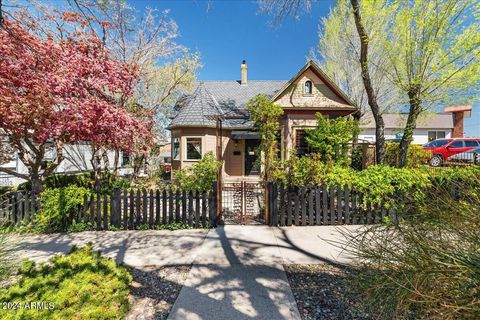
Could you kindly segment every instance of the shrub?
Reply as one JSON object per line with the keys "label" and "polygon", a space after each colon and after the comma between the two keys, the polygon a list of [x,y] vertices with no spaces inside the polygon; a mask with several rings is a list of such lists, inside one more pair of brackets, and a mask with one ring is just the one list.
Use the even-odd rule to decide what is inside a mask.
{"label": "shrub", "polygon": [[[346,250],[360,261],[359,272],[353,274],[350,283],[353,290],[362,297],[362,303],[369,313],[376,318],[383,319],[478,319],[480,315],[480,262],[480,202],[477,198],[459,201],[449,196],[448,189],[439,189],[427,194],[422,201],[412,202],[411,211],[417,214],[405,218],[401,223],[370,227],[346,235]],[[477,176],[477,185],[480,180]],[[437,197],[438,193],[444,196]]]}
{"label": "shrub", "polygon": [[39,232],[46,232],[44,233],[65,231],[72,221],[71,217],[83,206],[84,196],[90,196],[91,191],[85,188],[72,185],[64,188],[46,189],[41,193],[39,198],[41,210],[34,217],[34,221],[35,229]]}
{"label": "shrub", "polygon": [[[24,262],[19,270],[21,278],[19,282],[7,288],[0,289],[0,303],[19,303],[21,308],[14,310],[2,310],[2,319],[116,319],[123,318],[128,310],[129,306],[128,296],[129,292],[129,285],[132,279],[125,267],[118,267],[112,259],[101,257],[99,253],[94,253],[90,244],[81,249],[73,248],[70,254],[66,256],[56,256],[50,259],[48,264],[37,265],[31,261]],[[26,309],[25,304],[32,302],[47,302],[46,309]]]}
{"label": "shrub", "polygon": [[349,143],[359,131],[358,125],[358,121],[355,120],[348,117],[340,117],[333,119],[326,118],[320,113],[316,113],[317,125],[315,129],[310,129],[306,130],[306,141],[315,152],[318,152],[320,159],[325,162],[333,161],[338,164],[342,163],[343,164],[348,162]]}
{"label": "shrub", "polygon": [[213,184],[216,180],[218,171],[222,163],[216,159],[212,152],[207,152],[202,159],[193,165],[187,168],[179,170],[174,172],[174,176],[173,185],[181,190],[190,191],[205,192],[211,189]]}
{"label": "shrub", "polygon": [[391,207],[394,205],[398,208],[403,205],[401,200],[403,195],[410,194],[416,199],[421,199],[424,195],[424,191],[432,185],[427,171],[419,169],[395,168],[383,165],[371,166],[365,170],[361,171],[356,171],[346,166],[341,166],[324,163],[319,155],[315,154],[299,158],[292,154],[289,159],[278,166],[273,175],[274,181],[298,187],[309,185],[318,185],[322,184],[331,185],[347,186],[363,194],[363,206],[381,204],[386,207]]}
{"label": "shrub", "polygon": [[[418,168],[424,165],[428,164],[431,157],[432,156],[430,151],[424,150],[422,146],[413,144],[409,146],[407,154],[407,167],[412,168]],[[394,142],[390,142],[385,144],[385,148],[386,164],[393,166],[398,166],[400,153],[399,143]]]}

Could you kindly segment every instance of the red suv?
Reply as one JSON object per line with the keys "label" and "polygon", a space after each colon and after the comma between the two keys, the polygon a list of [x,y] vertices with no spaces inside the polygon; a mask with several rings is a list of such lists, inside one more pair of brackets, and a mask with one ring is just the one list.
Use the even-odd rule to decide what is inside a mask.
{"label": "red suv", "polygon": [[430,165],[436,167],[441,165],[446,160],[454,155],[471,150],[472,149],[480,147],[480,138],[453,138],[451,139],[440,139],[434,140],[428,143],[423,146],[424,149],[429,151],[432,153],[432,157],[430,160]]}

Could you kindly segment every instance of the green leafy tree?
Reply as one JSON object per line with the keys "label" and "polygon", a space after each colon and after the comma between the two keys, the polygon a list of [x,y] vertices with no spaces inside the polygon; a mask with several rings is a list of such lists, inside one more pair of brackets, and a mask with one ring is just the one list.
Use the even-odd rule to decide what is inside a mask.
{"label": "green leafy tree", "polygon": [[[403,136],[400,145],[400,166],[405,166],[407,162],[408,147],[412,141],[413,130],[415,129],[418,116],[433,104],[445,104],[462,102],[466,103],[478,98],[480,75],[480,2],[476,0],[446,0],[442,1],[426,0],[410,0],[399,2],[395,17],[390,24],[386,24],[385,31],[386,35],[384,45],[387,55],[389,66],[386,71],[391,79],[408,98],[409,104],[409,111]],[[388,7],[392,5],[389,1],[385,0],[380,5]]]}
{"label": "green leafy tree", "polygon": [[353,137],[357,135],[359,130],[358,125],[358,121],[348,117],[341,117],[334,119],[327,119],[320,113],[316,113],[317,125],[315,129],[306,130],[306,140],[313,150],[319,154],[322,161],[327,162],[346,163],[348,159],[349,143],[352,141]]}
{"label": "green leafy tree", "polygon": [[258,95],[248,101],[247,107],[253,121],[260,132],[261,138],[260,150],[263,152],[264,164],[264,169],[263,176],[265,181],[268,181],[275,166],[274,164],[278,154],[278,147],[277,138],[280,131],[280,126],[279,119],[282,114],[283,116],[283,109],[264,95]]}

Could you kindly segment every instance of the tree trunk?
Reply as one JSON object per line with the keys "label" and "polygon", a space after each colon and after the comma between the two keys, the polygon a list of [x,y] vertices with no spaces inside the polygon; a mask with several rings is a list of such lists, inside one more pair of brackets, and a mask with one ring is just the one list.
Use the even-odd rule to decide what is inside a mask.
{"label": "tree trunk", "polygon": [[119,150],[115,150],[114,156],[113,171],[114,175],[117,176],[118,174],[119,162],[120,154]]}
{"label": "tree trunk", "polygon": [[361,66],[363,83],[367,94],[369,106],[370,106],[376,125],[376,162],[379,164],[383,163],[385,159],[385,149],[384,126],[383,117],[377,102],[377,98],[372,83],[369,71],[368,58],[368,52],[369,38],[362,21],[359,2],[358,0],[351,0],[354,16],[356,28],[361,42],[360,62]]}
{"label": "tree trunk", "polygon": [[99,153],[99,149],[95,148],[97,147],[92,147],[92,153],[91,162],[94,175],[94,190],[95,192],[99,192],[101,188],[101,156]]}
{"label": "tree trunk", "polygon": [[404,167],[407,165],[407,161],[408,149],[413,139],[413,132],[416,127],[416,122],[418,117],[421,112],[421,101],[417,98],[418,94],[417,93],[419,89],[409,92],[409,97],[410,107],[408,116],[403,135],[400,144],[399,151],[400,153],[398,167]]}

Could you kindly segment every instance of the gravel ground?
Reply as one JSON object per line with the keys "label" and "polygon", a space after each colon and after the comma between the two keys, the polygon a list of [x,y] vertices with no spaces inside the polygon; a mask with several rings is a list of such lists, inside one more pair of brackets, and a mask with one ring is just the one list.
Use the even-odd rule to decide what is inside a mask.
{"label": "gravel ground", "polygon": [[346,271],[334,266],[323,264],[318,264],[302,265],[295,264],[284,266],[287,276],[301,316],[303,320],[312,319],[317,319],[328,320],[332,319],[359,320],[369,319],[368,316],[360,312],[356,306],[355,298],[347,292],[345,276],[346,276]]}
{"label": "gravel ground", "polygon": [[130,269],[131,273],[133,277],[132,288],[130,299],[131,309],[128,314],[126,319],[130,320],[134,320],[166,319],[186,279],[191,267],[190,265],[180,265],[178,266],[171,266],[157,267],[153,266],[140,269]]}

